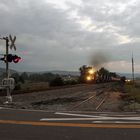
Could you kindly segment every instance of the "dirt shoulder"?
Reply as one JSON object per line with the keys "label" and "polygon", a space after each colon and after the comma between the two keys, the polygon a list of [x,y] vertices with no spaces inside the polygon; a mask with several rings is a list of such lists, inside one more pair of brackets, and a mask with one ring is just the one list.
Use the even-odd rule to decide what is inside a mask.
{"label": "dirt shoulder", "polygon": [[121,84],[117,82],[118,83],[109,83],[99,84],[83,85],[59,89],[43,91],[30,93],[13,95],[13,102],[12,104],[4,105],[3,102],[5,101],[5,97],[0,97],[0,106],[4,106],[8,107],[24,109],[38,109],[51,111],[64,110],[75,110],[83,111],[81,110],[90,111],[121,111],[120,105],[121,107],[122,103],[121,96],[123,89],[123,88]]}

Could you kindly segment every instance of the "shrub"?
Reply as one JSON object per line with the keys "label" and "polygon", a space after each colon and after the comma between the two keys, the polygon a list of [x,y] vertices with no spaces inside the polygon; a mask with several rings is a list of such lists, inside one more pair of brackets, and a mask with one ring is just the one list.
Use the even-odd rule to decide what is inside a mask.
{"label": "shrub", "polygon": [[15,90],[20,90],[21,89],[21,85],[19,83],[15,85]]}
{"label": "shrub", "polygon": [[58,75],[55,79],[50,82],[50,86],[63,86],[64,84],[64,83],[63,79],[59,76]]}

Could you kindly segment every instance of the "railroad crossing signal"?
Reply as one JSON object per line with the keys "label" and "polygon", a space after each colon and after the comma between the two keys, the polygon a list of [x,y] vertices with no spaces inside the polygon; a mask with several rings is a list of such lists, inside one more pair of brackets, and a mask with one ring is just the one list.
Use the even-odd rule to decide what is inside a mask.
{"label": "railroad crossing signal", "polygon": [[0,60],[4,61],[6,64],[6,62],[10,62],[10,64],[13,60],[14,63],[18,63],[21,59],[22,58],[16,55],[9,54],[6,56],[5,54],[3,58],[0,58]]}
{"label": "railroad crossing signal", "polygon": [[14,43],[15,43],[16,39],[16,37],[15,35],[13,39],[11,35],[9,35],[10,40],[11,42],[10,49],[14,48],[15,52],[16,51],[16,47]]}
{"label": "railroad crossing signal", "polygon": [[[6,80],[5,78],[2,82],[3,86],[5,86],[7,91],[7,102],[5,103],[9,103],[12,102],[11,89],[14,89],[14,79],[8,78],[10,77],[9,74],[9,62],[10,62],[14,61],[12,62],[17,63],[22,59],[18,56],[16,55],[9,54],[9,48],[12,49],[14,49],[16,52],[15,40],[16,42],[16,36],[12,37],[10,34],[8,38],[7,36],[2,38],[0,37],[1,40],[5,40],[6,42],[6,53],[5,53],[3,58],[0,58],[0,60],[4,61],[6,64]],[[9,42],[10,40],[10,44],[9,46]]]}
{"label": "railroad crossing signal", "polygon": [[16,55],[14,55],[13,54],[12,59],[14,63],[18,63],[21,59],[22,58]]}

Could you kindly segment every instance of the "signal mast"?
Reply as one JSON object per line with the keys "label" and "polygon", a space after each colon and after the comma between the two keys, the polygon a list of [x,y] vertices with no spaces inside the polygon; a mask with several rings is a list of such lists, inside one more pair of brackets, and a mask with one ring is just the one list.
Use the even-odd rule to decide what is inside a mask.
{"label": "signal mast", "polygon": [[[6,89],[7,93],[7,101],[4,103],[10,103],[12,102],[12,98],[11,93],[12,89],[14,89],[14,83],[15,83],[13,78],[10,78],[9,71],[9,62],[10,62],[14,61],[12,62],[17,63],[22,59],[16,55],[10,54],[9,53],[9,46],[10,48],[10,49],[14,49],[16,52],[15,40],[16,42],[16,37],[15,35],[12,39],[12,37],[10,34],[8,38],[7,36],[5,37],[0,38],[1,40],[5,40],[6,44],[6,55],[5,53],[3,58],[0,58],[0,60],[5,62],[6,64],[6,79],[5,77],[2,81],[2,87]],[[10,46],[9,44],[10,42]]]}

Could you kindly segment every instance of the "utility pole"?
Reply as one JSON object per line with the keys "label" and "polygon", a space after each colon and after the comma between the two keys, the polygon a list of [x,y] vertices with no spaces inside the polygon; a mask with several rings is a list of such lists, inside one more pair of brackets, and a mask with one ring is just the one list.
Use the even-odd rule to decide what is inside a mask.
{"label": "utility pole", "polygon": [[135,84],[134,73],[134,64],[133,53],[132,54],[132,74],[133,86]]}

